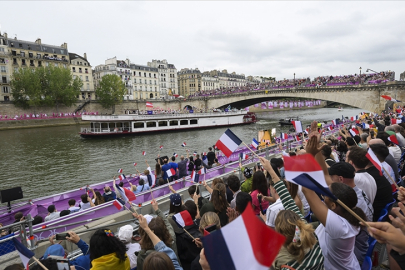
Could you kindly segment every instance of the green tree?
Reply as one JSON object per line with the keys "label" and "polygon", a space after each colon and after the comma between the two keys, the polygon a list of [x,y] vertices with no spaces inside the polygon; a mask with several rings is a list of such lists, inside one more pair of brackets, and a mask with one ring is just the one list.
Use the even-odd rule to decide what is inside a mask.
{"label": "green tree", "polygon": [[124,84],[119,76],[112,74],[107,75],[103,76],[98,87],[95,92],[98,97],[100,104],[105,108],[111,108],[113,114],[115,111],[115,105],[122,103],[123,97],[126,93],[126,89]]}
{"label": "green tree", "polygon": [[42,95],[41,83],[40,79],[36,74],[36,69],[20,68],[18,71],[14,72],[11,78],[10,84],[11,88],[11,93],[13,97],[13,102],[16,106],[25,108],[29,108],[31,106],[37,106],[41,105],[42,101],[41,95]]}

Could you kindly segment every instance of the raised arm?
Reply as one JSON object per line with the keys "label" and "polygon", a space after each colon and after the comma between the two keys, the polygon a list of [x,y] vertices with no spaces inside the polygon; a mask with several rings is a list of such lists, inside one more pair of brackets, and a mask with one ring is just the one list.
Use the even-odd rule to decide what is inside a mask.
{"label": "raised arm", "polygon": [[206,182],[207,181],[203,181],[203,185],[210,194],[212,194],[213,190]]}

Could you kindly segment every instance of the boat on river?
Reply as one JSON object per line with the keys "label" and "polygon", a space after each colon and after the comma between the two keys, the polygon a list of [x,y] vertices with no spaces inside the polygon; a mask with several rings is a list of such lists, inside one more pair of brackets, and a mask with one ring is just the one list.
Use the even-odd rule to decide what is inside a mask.
{"label": "boat on river", "polygon": [[294,118],[289,118],[281,119],[279,120],[279,124],[282,126],[290,125],[294,125],[292,123],[292,121],[298,121],[298,117]]}
{"label": "boat on river", "polygon": [[182,113],[140,114],[128,111],[123,115],[82,115],[82,120],[90,122],[90,127],[85,128],[81,128],[80,136],[86,138],[108,136],[136,135],[159,131],[177,131],[191,129],[202,129],[240,125],[251,124],[258,121],[254,112],[248,112],[244,110],[232,110],[234,111],[222,112],[196,113]]}
{"label": "boat on river", "polygon": [[336,110],[340,111],[343,111],[343,108],[340,107]]}

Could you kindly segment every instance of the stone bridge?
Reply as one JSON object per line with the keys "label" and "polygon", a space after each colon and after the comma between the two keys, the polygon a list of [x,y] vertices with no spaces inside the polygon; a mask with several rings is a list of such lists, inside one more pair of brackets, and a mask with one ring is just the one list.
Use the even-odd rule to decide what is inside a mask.
{"label": "stone bridge", "polygon": [[[376,85],[362,85],[340,86],[327,86],[318,88],[300,87],[285,89],[273,89],[248,92],[205,97],[199,97],[187,99],[181,99],[162,101],[164,100],[149,100],[155,107],[159,107],[167,109],[181,109],[188,105],[200,108],[223,108],[229,105],[238,108],[243,108],[261,102],[285,98],[313,99],[337,102],[370,111],[375,112],[379,112],[385,108],[386,100],[380,97],[382,95],[388,95],[401,101],[405,101],[405,82],[397,81]],[[138,101],[136,105],[139,110],[146,110],[145,102]]]}

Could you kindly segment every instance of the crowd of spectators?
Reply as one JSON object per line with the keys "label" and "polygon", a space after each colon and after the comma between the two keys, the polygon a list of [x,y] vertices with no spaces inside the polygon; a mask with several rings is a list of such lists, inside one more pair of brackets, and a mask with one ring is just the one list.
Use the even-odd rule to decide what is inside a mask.
{"label": "crowd of spectators", "polygon": [[83,115],[98,115],[98,112],[89,112],[83,111],[85,112],[76,112],[78,113],[67,112],[61,113],[63,112],[55,113],[38,113],[15,115],[4,115],[0,114],[0,121],[13,120],[31,120],[46,119],[67,118],[71,118],[80,117]]}

